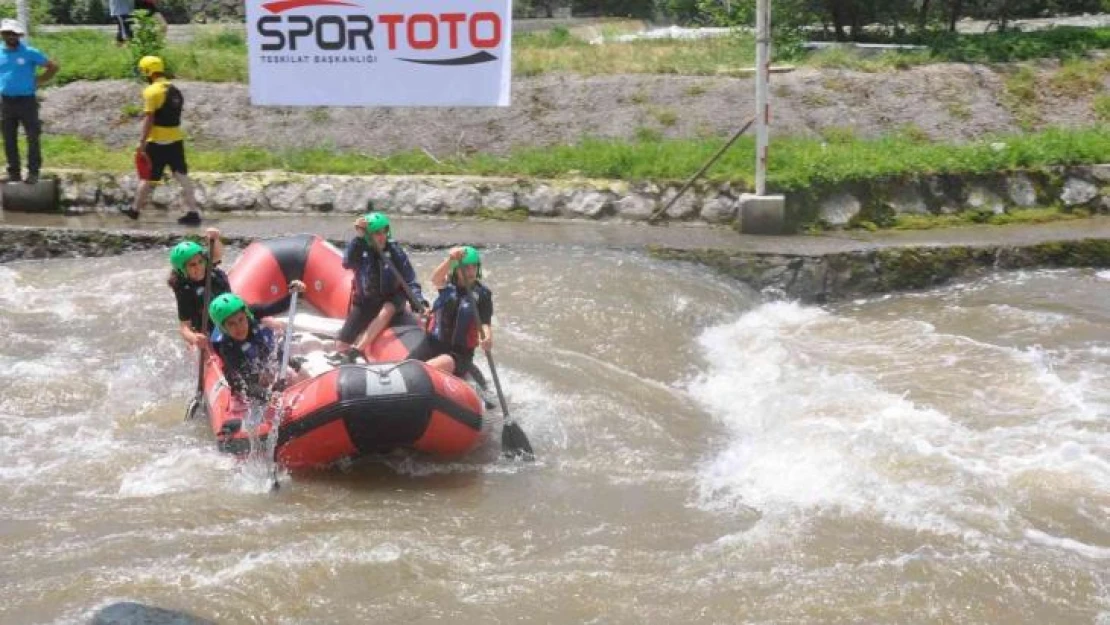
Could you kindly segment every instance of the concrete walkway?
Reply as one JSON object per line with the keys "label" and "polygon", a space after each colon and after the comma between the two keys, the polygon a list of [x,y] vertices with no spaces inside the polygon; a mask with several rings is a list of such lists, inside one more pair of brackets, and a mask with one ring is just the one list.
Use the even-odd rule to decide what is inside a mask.
{"label": "concrete walkway", "polygon": [[[719,250],[725,252],[811,256],[889,248],[955,246],[985,247],[1034,245],[1043,242],[1110,238],[1110,216],[1034,225],[975,226],[912,231],[849,231],[774,237],[743,235],[725,227],[668,225],[661,226],[569,220],[506,222],[471,219],[426,218],[391,216],[399,239],[410,246],[439,247],[468,243],[513,247],[554,245],[617,249],[642,249],[652,246],[682,250]],[[353,235],[353,215],[290,216],[286,214],[240,215],[209,213],[211,226],[219,228],[225,236],[246,239],[310,232],[341,241]],[[18,213],[0,211],[0,226],[93,230],[195,233],[199,230],[176,225],[174,215],[150,210],[138,223],[121,216],[98,214],[71,216]]]}

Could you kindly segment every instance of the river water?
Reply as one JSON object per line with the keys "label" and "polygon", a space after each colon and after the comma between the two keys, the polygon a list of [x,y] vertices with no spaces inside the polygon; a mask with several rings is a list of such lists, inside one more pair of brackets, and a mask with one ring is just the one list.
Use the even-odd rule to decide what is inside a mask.
{"label": "river water", "polygon": [[[281,491],[270,494],[266,472],[218,454],[205,425],[181,421],[196,369],[177,335],[163,251],[104,259],[19,262],[0,269],[0,624],[79,623],[110,601],[133,600],[184,610],[223,623],[956,623],[1110,623],[1110,272],[1072,270],[1002,274],[925,293],[897,295],[820,308],[770,300],[697,266],[659,262],[636,254],[541,247],[487,251],[485,269],[497,306],[495,351],[511,409],[539,454],[535,464],[499,460],[495,442],[453,463],[396,455],[329,472],[283,475]],[[413,260],[425,275],[440,256],[416,253]],[[496,415],[489,425],[491,440],[500,432]]]}

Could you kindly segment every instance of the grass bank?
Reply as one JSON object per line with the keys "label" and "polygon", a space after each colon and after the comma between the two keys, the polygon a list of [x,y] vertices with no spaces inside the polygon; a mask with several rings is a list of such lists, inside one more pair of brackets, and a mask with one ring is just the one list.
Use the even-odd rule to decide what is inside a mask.
{"label": "grass bank", "polygon": [[[706,40],[650,40],[593,46],[562,28],[543,33],[522,33],[513,37],[513,73],[519,77],[555,72],[566,72],[587,75],[634,73],[699,75],[740,75],[754,65],[754,38],[746,33]],[[776,59],[818,67],[853,69],[863,71],[889,71],[935,62],[973,62],[1002,63],[1046,58],[1077,59],[1093,51],[1110,49],[1110,29],[1061,28],[1030,33],[993,33],[977,35],[933,35],[913,40],[927,47],[923,50],[887,53],[866,57],[855,51],[837,48],[810,53],[782,48]],[[127,50],[116,48],[105,33],[91,30],[37,34],[34,43],[63,66],[56,80],[61,84],[77,80],[125,79],[135,76]],[[244,35],[240,27],[203,33],[188,44],[170,44],[164,53],[172,73],[183,79],[217,82],[246,82],[248,78]]]}
{"label": "grass bank", "polygon": [[[681,181],[691,175],[718,149],[721,141],[697,140],[624,142],[588,140],[572,145],[522,149],[504,158],[478,154],[463,158],[435,160],[420,150],[381,157],[322,149],[300,149],[281,152],[245,147],[215,151],[189,149],[190,167],[195,170],[223,172],[277,169],[300,173],[367,174],[433,174],[515,176],[549,178],[586,177],[632,180]],[[821,139],[783,138],[772,143],[769,167],[769,184],[774,190],[789,191],[816,185],[915,174],[950,173],[980,173],[1038,167],[1110,162],[1110,124],[1079,130],[1054,129],[1037,133],[1002,136],[966,144],[931,143],[912,133],[872,140],[859,139],[843,132]],[[48,166],[124,172],[132,167],[132,154],[75,137],[43,136],[43,150]],[[706,173],[709,181],[728,181],[751,186],[754,178],[754,144],[745,136]]]}

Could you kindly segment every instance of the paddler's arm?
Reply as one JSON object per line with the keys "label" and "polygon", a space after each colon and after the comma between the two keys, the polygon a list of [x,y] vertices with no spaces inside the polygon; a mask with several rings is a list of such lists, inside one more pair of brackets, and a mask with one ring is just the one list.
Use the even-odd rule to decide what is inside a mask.
{"label": "paddler's arm", "polygon": [[180,321],[179,331],[186,343],[194,347],[202,347],[206,339],[206,338],[202,333],[194,331],[189,320]]}
{"label": "paddler's arm", "polygon": [[463,247],[454,247],[449,250],[447,258],[438,265],[433,272],[430,280],[437,290],[442,290],[447,284],[452,261],[462,260],[464,252]]}
{"label": "paddler's arm", "polygon": [[220,238],[221,234],[219,230],[215,228],[208,228],[205,233],[206,237],[210,242],[210,255],[212,268],[216,267],[222,260],[224,250],[224,246]]}

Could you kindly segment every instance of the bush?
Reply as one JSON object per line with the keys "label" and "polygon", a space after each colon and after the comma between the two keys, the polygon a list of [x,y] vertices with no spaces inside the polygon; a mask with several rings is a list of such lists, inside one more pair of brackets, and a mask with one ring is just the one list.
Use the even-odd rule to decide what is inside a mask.
{"label": "bush", "polygon": [[[164,57],[165,41],[159,23],[146,11],[136,11],[133,15],[133,36],[128,43],[131,59],[131,66],[136,67],[140,59],[150,55]],[[171,76],[172,72],[167,71]]]}
{"label": "bush", "polygon": [[932,36],[927,42],[937,60],[957,62],[1009,62],[1041,58],[1070,59],[1080,57],[1092,50],[1110,48],[1110,28],[1057,27],[1052,29],[1028,33],[1014,32],[963,35],[947,33]]}

